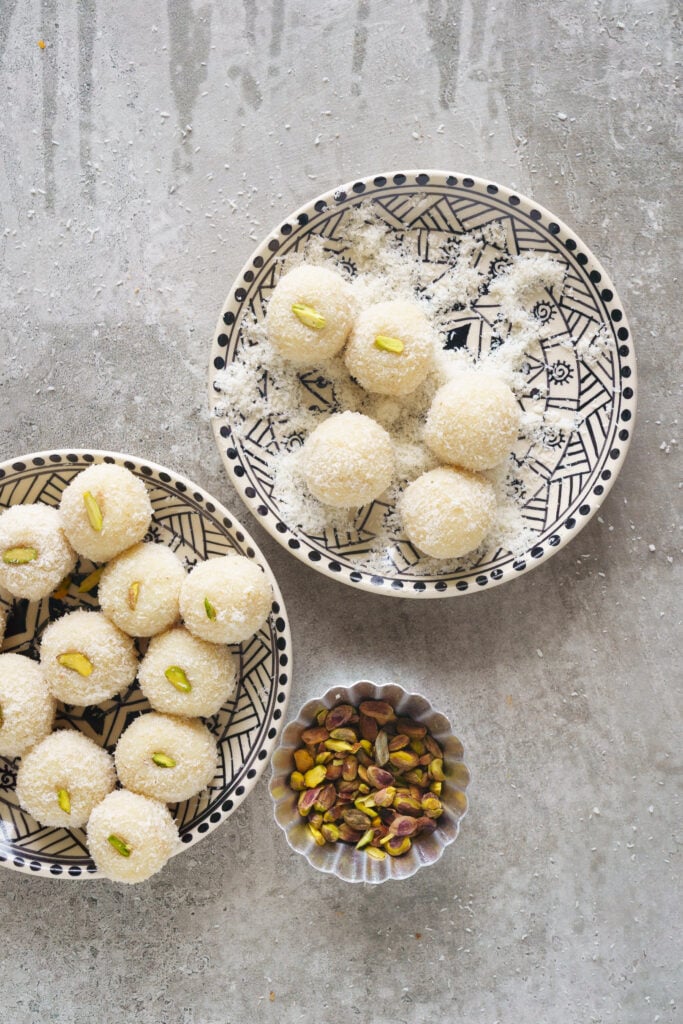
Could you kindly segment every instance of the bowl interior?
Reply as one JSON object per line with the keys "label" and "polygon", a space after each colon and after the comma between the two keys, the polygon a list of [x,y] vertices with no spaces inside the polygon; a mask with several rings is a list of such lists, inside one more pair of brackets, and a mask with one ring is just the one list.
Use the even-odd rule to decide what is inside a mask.
{"label": "bowl interior", "polygon": [[[258,246],[231,289],[218,322],[211,353],[210,402],[216,442],[237,491],[267,530],[305,564],[347,584],[387,595],[422,598],[465,594],[510,580],[547,558],[572,538],[601,504],[622,463],[629,442],[635,406],[635,359],[623,308],[606,273],[592,253],[570,229],[537,203],[489,181],[434,170],[367,177],[319,197],[291,215]],[[466,559],[442,562],[424,557],[410,542],[392,517],[392,497],[383,497],[363,508],[344,525],[315,528],[299,525],[278,492],[277,461],[305,440],[287,416],[274,414],[263,404],[278,376],[272,366],[254,361],[252,349],[270,297],[285,264],[314,240],[320,253],[352,278],[359,272],[359,253],[353,234],[360,203],[390,240],[408,240],[427,287],[436,286],[455,268],[464,246],[475,245],[468,258],[478,283],[472,294],[446,308],[437,324],[444,349],[485,359],[510,340],[512,327],[507,321],[503,301],[491,286],[521,256],[550,257],[565,273],[563,287],[538,287],[527,302],[535,330],[523,358],[524,393],[519,399],[526,421],[537,425],[521,433],[507,466],[503,492],[522,517],[516,543],[499,534]],[[342,407],[335,386],[323,367],[296,375],[308,405],[323,417]],[[238,409],[225,398],[226,379],[236,366],[253,403],[250,409]]]}
{"label": "bowl interior", "polygon": [[[378,685],[368,681],[360,681],[349,687],[334,687],[320,697],[307,702],[284,729],[280,745],[273,755],[270,788],[276,820],[285,833],[290,847],[305,856],[309,863],[318,870],[333,874],[345,881],[375,883],[410,877],[421,867],[435,863],[458,835],[460,823],[468,808],[466,790],[470,780],[470,773],[464,762],[464,747],[455,735],[448,720],[433,708],[424,696],[407,692],[396,684]],[[390,702],[399,717],[410,717],[425,725],[444,751],[444,768],[446,776],[441,796],[444,812],[438,820],[438,828],[430,835],[422,835],[415,841],[407,854],[378,861],[352,846],[341,842],[318,847],[314,841],[305,821],[297,811],[298,794],[289,787],[289,777],[294,768],[293,753],[302,745],[301,732],[315,722],[315,716],[321,708],[331,708],[342,702],[358,706],[363,700],[378,700]]]}
{"label": "bowl interior", "polygon": [[[145,540],[166,544],[189,569],[199,561],[233,552],[257,559],[267,573],[274,590],[273,610],[265,626],[247,642],[233,647],[240,664],[240,683],[234,698],[206,723],[219,743],[219,763],[211,786],[189,801],[170,807],[178,823],[182,844],[191,846],[228,817],[246,796],[265,767],[281,728],[290,688],[291,640],[283,601],[276,582],[258,548],[233,515],[193,483],[155,464],[107,452],[62,451],[37,453],[0,465],[0,509],[14,504],[42,502],[56,507],[62,492],[76,473],[96,462],[116,462],[144,480],[152,502],[153,520]],[[41,827],[17,805],[14,789],[19,760],[0,758],[0,864],[27,872],[74,878],[97,876],[96,868],[89,857],[83,831]],[[41,634],[49,622],[77,607],[97,607],[97,584],[89,585],[88,578],[97,566],[81,557],[69,581],[48,598],[35,602],[17,600],[10,609],[3,649],[38,659]],[[55,728],[74,727],[112,752],[120,734],[136,715],[151,709],[135,682],[125,694],[85,709],[59,703]],[[141,653],[146,641],[137,640]]]}

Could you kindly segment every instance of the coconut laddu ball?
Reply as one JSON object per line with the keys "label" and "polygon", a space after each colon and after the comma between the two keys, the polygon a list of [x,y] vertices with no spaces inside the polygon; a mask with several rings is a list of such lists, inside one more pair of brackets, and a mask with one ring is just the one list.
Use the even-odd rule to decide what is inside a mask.
{"label": "coconut laddu ball", "polygon": [[160,801],[120,788],[108,794],[92,811],[87,826],[87,840],[89,852],[99,871],[110,880],[128,883],[136,883],[144,881],[160,870],[181,847],[178,830],[168,808]]}
{"label": "coconut laddu ball", "polygon": [[387,395],[400,396],[410,394],[424,381],[433,365],[435,346],[434,334],[428,319],[417,304],[402,299],[375,304],[362,311],[356,319],[343,359],[349,372],[366,391]]}
{"label": "coconut laddu ball", "polygon": [[169,714],[188,717],[211,717],[233,696],[237,682],[237,661],[228,647],[208,642],[194,636],[184,627],[176,627],[152,638],[139,667],[138,680],[143,693],[155,710]]}
{"label": "coconut laddu ball", "polygon": [[203,790],[214,777],[217,759],[217,743],[209,730],[199,721],[177,718],[152,712],[140,716],[129,725],[119,738],[115,753],[116,770],[122,785],[128,790],[169,803],[177,803],[188,799]]}
{"label": "coconut laddu ball", "polygon": [[405,491],[400,506],[405,531],[411,542],[427,555],[437,558],[457,558],[477,548],[493,524],[496,511],[496,499],[493,485],[484,477],[449,467],[440,467],[424,474],[412,482]]}
{"label": "coconut laddu ball", "polygon": [[268,304],[265,321],[269,340],[282,356],[299,365],[311,366],[336,355],[346,343],[355,313],[355,300],[351,286],[339,273],[327,268],[303,264],[280,277]]}
{"label": "coconut laddu ball", "polygon": [[85,826],[93,809],[116,786],[116,776],[112,757],[92,740],[77,731],[68,729],[54,732],[33,748],[23,759],[17,776],[16,791],[20,805],[43,826],[74,828]]}
{"label": "coconut laddu ball", "polygon": [[396,468],[393,443],[387,431],[371,418],[360,413],[346,411],[331,416],[320,424],[307,439],[303,451],[303,465],[306,482],[313,496],[325,504],[340,508],[357,508],[378,497],[390,484]]}
{"label": "coconut laddu ball", "polygon": [[72,546],[79,554],[97,562],[106,562],[144,538],[152,517],[152,506],[145,484],[129,470],[117,465],[104,463],[88,467],[74,478],[63,492],[60,504],[60,513],[64,530]]}
{"label": "coconut laddu ball", "polygon": [[0,654],[0,755],[10,758],[20,756],[51,732],[54,722],[56,703],[49,690],[40,667],[36,662],[26,656],[13,653]]}
{"label": "coconut laddu ball", "polygon": [[134,681],[138,666],[137,655],[132,638],[120,630],[100,612],[78,609],[50,623],[43,633],[40,649],[41,666],[49,689],[56,698],[63,702],[79,706],[87,706],[106,700],[123,691]]}
{"label": "coconut laddu ball", "polygon": [[216,644],[239,643],[248,639],[263,626],[270,612],[273,600],[273,591],[270,581],[256,561],[240,555],[226,555],[199,563],[193,568],[183,582],[180,595],[180,612],[186,627],[195,636]]}
{"label": "coconut laddu ball", "polygon": [[42,504],[12,506],[0,515],[0,586],[15,597],[31,600],[38,600],[50,594],[74,567],[76,560],[76,555],[63,530],[60,516],[57,510]]}
{"label": "coconut laddu ball", "polygon": [[519,406],[511,389],[501,379],[485,374],[466,371],[457,375],[437,391],[428,414],[424,435],[426,444],[443,461],[475,471],[493,468],[508,456],[516,440],[520,418]]}
{"label": "coconut laddu ball", "polygon": [[138,637],[148,637],[167,629],[179,619],[179,593],[186,572],[176,555],[163,544],[151,543],[140,543],[119,555],[105,567],[100,580],[98,592],[100,606],[105,615],[127,634]]}

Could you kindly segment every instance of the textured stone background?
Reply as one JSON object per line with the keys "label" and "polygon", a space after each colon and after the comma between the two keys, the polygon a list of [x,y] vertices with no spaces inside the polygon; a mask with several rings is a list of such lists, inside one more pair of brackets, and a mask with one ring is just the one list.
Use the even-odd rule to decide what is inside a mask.
{"label": "textured stone background", "polygon": [[[677,5],[659,0],[497,0],[319,0],[169,1],[3,0],[0,4],[0,238],[2,249],[0,348],[0,458],[61,446],[105,447],[150,458],[186,474],[237,511],[270,560],[284,591],[296,645],[295,705],[332,684],[360,677],[397,681],[427,693],[455,722],[475,774],[471,815],[439,865],[401,884],[363,890],[317,874],[289,850],[274,823],[264,780],[230,821],[142,887],[48,881],[2,872],[0,1003],[7,1024],[119,1022],[198,1024],[355,1020],[377,1024],[646,1024],[679,1020],[676,854],[681,842],[676,772],[680,759],[676,582],[680,561],[676,380],[680,378],[680,223],[675,116]],[[293,209],[317,193],[364,174],[418,166],[484,175],[532,196],[570,224],[608,268],[630,318],[639,357],[640,414],[629,459],[602,511],[565,550],[514,584],[459,600],[415,604],[356,593],[309,571],[275,544],[241,507],[224,474],[207,418],[207,369],[211,331],[231,281],[258,240]]]}

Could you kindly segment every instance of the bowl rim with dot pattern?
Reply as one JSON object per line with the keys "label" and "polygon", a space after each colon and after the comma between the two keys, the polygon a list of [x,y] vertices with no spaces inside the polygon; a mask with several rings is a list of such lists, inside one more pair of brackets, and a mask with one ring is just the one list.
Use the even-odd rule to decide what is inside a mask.
{"label": "bowl rim with dot pattern", "polygon": [[[273,605],[266,624],[253,638],[241,645],[230,645],[239,658],[240,682],[235,696],[212,718],[204,720],[218,740],[217,775],[209,788],[190,800],[170,808],[178,819],[182,853],[227,820],[253,789],[266,767],[283,727],[291,687],[292,639],[286,610],[278,583],[261,550],[234,514],[208,492],[183,475],[143,457],[97,449],[47,449],[0,462],[0,512],[11,505],[41,501],[56,506],[61,492],[76,472],[100,462],[122,465],[145,482],[155,511],[147,539],[161,541],[188,560],[237,552],[256,560],[264,570],[273,588]],[[0,866],[43,878],[80,879],[103,877],[87,854],[84,830],[42,828],[15,804],[14,783],[20,759],[0,758]],[[42,629],[52,617],[84,604],[97,607],[90,593],[78,594],[78,580],[87,578],[95,564],[79,558],[66,596],[59,600],[52,595],[38,602],[14,602],[2,651],[37,654],[36,628]],[[114,739],[127,724],[127,715],[149,710],[135,682],[122,696],[84,710],[59,704],[55,728],[75,727],[101,742],[103,736]]]}
{"label": "bowl rim with dot pattern", "polygon": [[[254,250],[232,285],[219,316],[212,343],[209,368],[209,404],[215,441],[234,488],[255,517],[277,542],[306,565],[334,580],[379,595],[425,599],[473,594],[514,579],[543,563],[577,535],[601,506],[622,467],[632,435],[636,406],[636,365],[630,329],[622,305],[603,266],[573,230],[543,206],[515,190],[477,176],[442,170],[419,169],[368,175],[329,190],[302,205],[278,224]],[[273,480],[266,467],[265,450],[285,439],[268,419],[262,420],[259,429],[249,430],[248,444],[234,434],[235,420],[223,415],[215,374],[239,358],[242,319],[249,315],[263,316],[268,294],[274,285],[278,260],[320,229],[332,233],[343,211],[363,201],[381,202],[399,231],[411,225],[406,207],[418,195],[433,197],[440,204],[438,215],[446,218],[446,230],[460,216],[465,227],[488,215],[513,231],[518,251],[539,250],[553,253],[569,266],[574,304],[561,313],[567,323],[580,320],[585,312],[604,325],[612,346],[611,372],[606,360],[595,374],[576,356],[576,377],[585,377],[576,402],[593,403],[593,390],[605,392],[605,404],[592,409],[574,448],[565,437],[559,467],[546,472],[541,461],[538,467],[539,490],[524,505],[527,520],[539,530],[524,552],[487,552],[460,570],[419,569],[425,558],[399,538],[393,547],[369,551],[388,557],[390,567],[380,570],[356,560],[360,540],[345,548],[331,532],[314,537],[283,517],[272,494]],[[554,368],[557,390],[562,384],[559,362]],[[369,519],[366,509],[361,511],[359,523]]]}

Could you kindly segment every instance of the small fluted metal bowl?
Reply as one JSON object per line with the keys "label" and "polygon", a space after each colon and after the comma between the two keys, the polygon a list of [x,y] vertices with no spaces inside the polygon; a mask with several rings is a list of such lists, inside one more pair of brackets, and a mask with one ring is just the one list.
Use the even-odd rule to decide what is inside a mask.
{"label": "small fluted metal bowl", "polygon": [[[284,729],[280,744],[273,756],[270,791],[274,804],[275,818],[292,849],[303,855],[314,868],[350,882],[380,883],[388,880],[408,878],[420,869],[439,860],[445,850],[457,837],[461,821],[467,811],[468,801],[465,791],[470,781],[470,774],[463,760],[464,749],[460,740],[454,735],[448,719],[433,708],[427,699],[418,694],[407,692],[397,684],[378,685],[368,681],[360,681],[348,687],[333,687],[321,696],[307,702]],[[321,846],[317,845],[297,808],[298,794],[289,787],[289,778],[295,767],[293,754],[301,745],[301,732],[315,722],[316,714],[323,708],[329,709],[340,703],[347,703],[357,707],[364,700],[381,700],[391,704],[399,717],[410,717],[424,725],[443,749],[446,780],[443,784],[441,798],[444,810],[433,833],[420,835],[407,853],[399,857],[388,856],[382,860],[375,860],[364,851],[342,842]]]}

